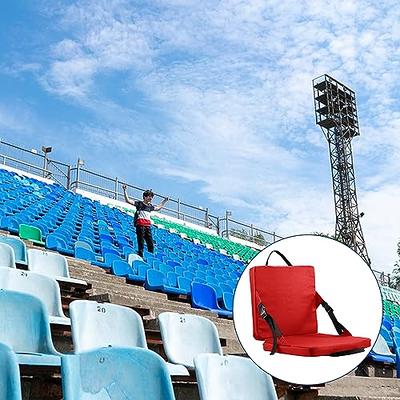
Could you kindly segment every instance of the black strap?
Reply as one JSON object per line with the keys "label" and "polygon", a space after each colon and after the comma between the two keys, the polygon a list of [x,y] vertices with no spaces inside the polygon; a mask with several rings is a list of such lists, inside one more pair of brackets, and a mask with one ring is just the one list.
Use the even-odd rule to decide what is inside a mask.
{"label": "black strap", "polygon": [[270,355],[276,354],[275,353],[277,349],[277,338],[282,336],[282,334],[277,325],[272,317],[267,311],[264,305],[265,304],[259,303],[258,306],[258,310],[260,314],[261,317],[266,321],[270,328],[273,336],[273,346]]}
{"label": "black strap", "polygon": [[268,266],[269,260],[271,255],[274,253],[278,254],[285,262],[287,265],[288,266],[293,266],[293,265],[281,252],[277,250],[272,250],[268,257],[265,265]]}
{"label": "black strap", "polygon": [[350,334],[350,333],[337,319],[332,308],[327,302],[322,299],[321,304],[327,313],[331,320],[338,334],[341,335],[345,333]]}

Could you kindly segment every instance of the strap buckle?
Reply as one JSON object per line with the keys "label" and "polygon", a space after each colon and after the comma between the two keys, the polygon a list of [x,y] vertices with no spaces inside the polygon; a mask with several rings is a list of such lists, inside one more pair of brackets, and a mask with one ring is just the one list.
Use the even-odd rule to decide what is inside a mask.
{"label": "strap buckle", "polygon": [[258,310],[261,317],[262,318],[264,319],[268,317],[268,314],[264,305],[265,304],[259,303],[258,306]]}

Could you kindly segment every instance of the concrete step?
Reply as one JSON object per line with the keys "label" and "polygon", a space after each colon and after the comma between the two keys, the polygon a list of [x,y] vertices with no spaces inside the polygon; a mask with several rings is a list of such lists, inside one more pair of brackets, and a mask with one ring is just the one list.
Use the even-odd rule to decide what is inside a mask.
{"label": "concrete step", "polygon": [[320,389],[318,399],[339,399],[343,400],[348,399],[380,399],[400,399],[400,379],[394,378],[380,378],[370,377],[346,376],[331,383],[327,383],[325,387]]}

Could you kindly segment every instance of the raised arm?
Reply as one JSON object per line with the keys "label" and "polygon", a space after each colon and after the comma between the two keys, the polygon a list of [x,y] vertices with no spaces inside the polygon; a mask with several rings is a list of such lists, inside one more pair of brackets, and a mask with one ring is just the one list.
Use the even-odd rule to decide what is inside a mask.
{"label": "raised arm", "polygon": [[161,210],[165,205],[169,199],[168,197],[165,197],[163,201],[158,205],[154,207],[154,210],[157,211]]}
{"label": "raised arm", "polygon": [[128,185],[124,184],[122,186],[124,197],[126,202],[132,205],[135,205],[135,202],[130,199],[127,193],[127,186]]}

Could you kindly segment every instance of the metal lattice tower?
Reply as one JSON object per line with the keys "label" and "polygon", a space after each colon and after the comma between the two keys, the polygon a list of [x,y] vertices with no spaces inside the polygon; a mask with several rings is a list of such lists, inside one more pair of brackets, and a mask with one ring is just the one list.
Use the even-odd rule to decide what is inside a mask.
{"label": "metal lattice tower", "polygon": [[329,145],[331,167],[336,217],[335,237],[355,251],[370,265],[370,261],[362,231],[358,208],[351,142],[352,138],[360,134],[359,129],[357,113],[355,93],[344,85],[328,75],[323,75],[313,80],[314,100],[316,119],[316,124],[320,126]]}

